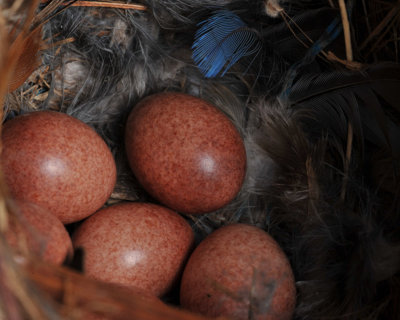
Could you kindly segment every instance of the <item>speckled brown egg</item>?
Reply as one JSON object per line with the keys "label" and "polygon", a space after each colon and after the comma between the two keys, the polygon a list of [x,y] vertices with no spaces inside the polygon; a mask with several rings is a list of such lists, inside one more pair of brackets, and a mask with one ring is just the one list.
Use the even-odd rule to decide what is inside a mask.
{"label": "speckled brown egg", "polygon": [[106,144],[94,130],[79,120],[65,114],[51,111],[39,111],[19,116],[5,123],[2,134],[3,150],[1,160],[7,184],[13,196],[36,204],[50,211],[64,223],[70,223],[83,219],[96,211],[103,205],[110,195],[116,182],[116,166],[112,155]]}
{"label": "speckled brown egg", "polygon": [[146,98],[133,108],[126,125],[126,150],[130,165],[139,182],[151,195],[165,205],[180,212],[190,214],[199,214],[213,211],[222,207],[231,201],[236,195],[240,189],[245,175],[246,155],[243,141],[237,130],[228,118],[214,106],[203,100],[186,94],[172,92],[156,94]]}
{"label": "speckled brown egg", "polygon": [[60,220],[48,211],[34,204],[24,201],[17,201],[15,204],[15,212],[18,219],[10,221],[9,226],[5,235],[8,243],[20,252],[27,251],[28,254],[41,258],[44,261],[56,264],[62,264],[68,255],[72,253],[72,243],[69,234]]}
{"label": "speckled brown egg", "polygon": [[213,317],[218,316],[226,316],[235,319],[251,319],[284,320],[291,319],[295,307],[296,293],[293,274],[289,263],[284,253],[275,241],[265,232],[257,227],[241,224],[235,224],[220,228],[207,237],[195,250],[191,256],[184,271],[182,278],[180,297],[182,306],[192,311]]}
{"label": "speckled brown egg", "polygon": [[83,222],[73,237],[73,243],[75,247],[82,247],[84,251],[84,272],[90,277],[112,283],[139,288],[159,297],[167,292],[175,282],[180,273],[193,242],[194,235],[190,225],[178,214],[166,208],[154,204],[136,203],[122,203],[101,210]]}

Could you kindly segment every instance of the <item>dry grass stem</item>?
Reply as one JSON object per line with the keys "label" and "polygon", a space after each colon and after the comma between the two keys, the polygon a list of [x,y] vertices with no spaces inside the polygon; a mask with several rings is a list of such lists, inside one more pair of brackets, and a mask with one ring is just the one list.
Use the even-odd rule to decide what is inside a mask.
{"label": "dry grass stem", "polygon": [[70,37],[50,44],[43,44],[41,45],[40,50],[44,51],[49,49],[54,48],[70,43],[74,42],[76,39],[74,37]]}
{"label": "dry grass stem", "polygon": [[346,52],[346,56],[347,60],[352,61],[353,61],[353,56],[351,40],[350,26],[348,18],[347,10],[346,5],[344,0],[339,0],[339,5],[341,14],[345,40]]}
{"label": "dry grass stem", "polygon": [[383,41],[384,37],[391,31],[392,31],[392,27],[395,30],[398,25],[400,20],[400,16],[397,18],[393,19],[387,27],[379,34],[377,35],[379,36],[372,47],[367,56],[379,49],[380,49],[384,48],[387,44],[388,43],[393,41],[395,39],[388,39],[385,41]]}
{"label": "dry grass stem", "polygon": [[116,2],[96,1],[75,1],[77,2],[73,2],[70,6],[75,7],[96,7],[115,8],[119,9],[136,10],[140,10],[142,11],[147,10],[147,7],[143,5],[135,4],[120,3]]}
{"label": "dry grass stem", "polygon": [[332,52],[330,50],[326,56],[327,59],[333,62],[335,62],[339,63],[343,65],[347,68],[351,70],[359,70],[365,66],[361,63],[356,61],[351,61],[343,59],[341,59]]}
{"label": "dry grass stem", "polygon": [[107,314],[119,315],[118,319],[133,319],[152,320],[156,319],[171,320],[205,320],[208,318],[168,306],[160,301],[159,302],[152,299],[148,299],[123,287],[97,281],[62,267],[52,266],[47,265],[39,261],[27,262],[25,268],[33,282],[40,288],[59,301],[65,308],[66,317],[80,308],[88,312],[107,312]]}
{"label": "dry grass stem", "polygon": [[364,49],[374,37],[380,35],[385,28],[390,22],[400,11],[400,1],[398,1],[398,4],[393,7],[387,14],[384,19],[380,22],[360,46],[360,50]]}

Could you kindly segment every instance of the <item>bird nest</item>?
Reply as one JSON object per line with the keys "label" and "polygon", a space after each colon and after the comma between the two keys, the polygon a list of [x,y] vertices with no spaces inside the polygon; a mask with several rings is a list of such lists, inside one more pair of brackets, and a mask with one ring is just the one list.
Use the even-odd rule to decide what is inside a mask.
{"label": "bird nest", "polygon": [[[67,114],[84,122],[96,130],[111,150],[117,164],[117,183],[105,207],[121,202],[153,201],[131,173],[124,150],[123,135],[126,118],[133,107],[146,96],[161,92],[182,92],[201,98],[213,104],[229,118],[243,138],[247,154],[247,173],[241,190],[233,201],[219,210],[202,215],[184,215],[196,234],[196,245],[215,230],[232,223],[245,223],[264,229],[278,242],[290,261],[296,282],[297,298],[293,319],[396,319],[400,313],[399,163],[400,151],[399,105],[400,73],[399,58],[400,6],[398,1],[350,1],[334,0],[308,1],[180,0],[106,1],[21,0],[3,2],[0,6],[0,91],[3,123],[21,114],[42,110],[51,110]],[[11,225],[22,223],[2,173],[0,182],[0,319],[7,319],[144,319],[203,319],[203,316],[183,310],[179,305],[177,288],[157,302],[117,285],[94,280],[82,274],[82,257],[78,252],[61,266],[49,265],[28,253],[23,241],[18,242],[23,256],[17,260],[4,235]],[[72,234],[80,223],[67,225],[68,232]],[[213,52],[226,53],[215,58]]]}

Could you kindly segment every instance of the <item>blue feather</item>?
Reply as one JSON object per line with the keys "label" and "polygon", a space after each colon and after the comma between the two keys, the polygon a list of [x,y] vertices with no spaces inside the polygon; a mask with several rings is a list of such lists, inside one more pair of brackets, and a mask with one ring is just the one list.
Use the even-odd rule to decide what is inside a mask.
{"label": "blue feather", "polygon": [[259,52],[261,48],[261,43],[260,38],[255,30],[251,29],[234,13],[226,10],[222,10],[217,12],[207,19],[199,24],[200,27],[195,35],[195,40],[192,47],[193,52],[192,57],[195,63],[204,75],[208,78],[216,77],[224,67],[221,77],[242,57],[251,55]]}

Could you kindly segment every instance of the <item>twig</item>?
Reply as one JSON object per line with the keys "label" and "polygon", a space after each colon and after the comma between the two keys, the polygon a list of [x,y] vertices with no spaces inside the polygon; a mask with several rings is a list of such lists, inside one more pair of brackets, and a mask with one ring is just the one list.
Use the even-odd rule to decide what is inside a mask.
{"label": "twig", "polygon": [[[40,261],[27,261],[24,267],[32,282],[49,295],[63,299],[67,299],[66,295],[73,295],[74,302],[77,306],[86,307],[86,311],[94,311],[98,309],[105,311],[105,316],[110,315],[106,318],[115,318],[119,315],[118,319],[154,319],[177,320],[208,320],[205,316],[198,315],[190,312],[171,307],[153,298],[147,298],[127,288],[113,284],[97,281],[64,267],[51,266]],[[66,312],[71,306],[66,305]],[[66,288],[67,281],[69,286]]]}
{"label": "twig", "polygon": [[40,48],[40,50],[44,51],[49,49],[64,45],[64,44],[71,43],[75,41],[75,39],[74,37],[70,37],[56,42],[54,43],[46,44],[42,44]]}
{"label": "twig", "polygon": [[[293,35],[305,48],[309,48],[310,46],[298,36],[293,28],[292,29],[291,22],[295,26],[306,39],[312,44],[315,43],[301,28],[284,10],[280,11],[281,16],[284,21],[286,25]],[[337,57],[334,53],[330,51],[326,52],[325,50],[321,50],[321,54],[327,61],[331,61],[339,63],[352,70],[359,70],[362,66],[362,64],[355,62],[351,60],[344,60]]]}
{"label": "twig", "polygon": [[[373,53],[374,53],[377,48],[380,49],[385,46],[386,43],[382,43],[383,39],[387,34],[389,32],[390,32],[392,27],[394,27],[395,30],[396,28],[396,24],[397,26],[398,22],[400,19],[393,19],[391,22],[384,31],[381,32],[378,38],[370,50],[367,55],[368,56]],[[390,39],[389,41],[386,42],[390,42]]]}
{"label": "twig", "polygon": [[346,56],[347,60],[352,61],[353,59],[353,55],[351,41],[350,26],[348,18],[347,10],[346,5],[344,0],[339,0],[339,5],[341,14],[345,40],[346,52]]}
{"label": "twig", "polygon": [[76,1],[69,6],[74,7],[100,7],[113,8],[124,9],[143,10],[141,11],[147,10],[147,7],[143,5],[135,4],[130,4],[114,2],[98,1]]}
{"label": "twig", "polygon": [[23,0],[15,0],[11,8],[11,12],[15,14],[17,13],[20,8],[23,4]]}
{"label": "twig", "polygon": [[398,4],[392,8],[381,22],[370,34],[364,41],[361,45],[360,48],[360,50],[364,49],[368,44],[376,35],[380,34],[383,29],[384,29],[393,17],[397,14],[400,9],[400,5]]}
{"label": "twig", "polygon": [[[367,28],[368,34],[370,34],[372,33],[372,29],[371,24],[367,7],[365,0],[362,0],[363,9],[364,13],[366,26]],[[374,51],[373,56],[374,60],[376,61],[378,60],[377,57],[376,53]]]}
{"label": "twig", "polygon": [[[290,23],[291,21],[294,25],[294,26],[298,28],[301,34],[302,34],[312,45],[313,41],[297,24],[285,11],[280,12],[280,13],[286,25],[289,29],[293,35],[304,47],[309,48],[309,44],[308,46],[303,40],[302,41],[291,26]],[[289,20],[289,21],[287,20],[288,18]]]}
{"label": "twig", "polygon": [[[291,32],[295,38],[300,43],[306,48],[310,48],[310,45],[307,45],[305,41],[302,40],[292,27],[291,22],[299,31],[312,45],[314,42],[290,16],[283,10],[279,12],[286,25]],[[321,55],[325,57],[326,58],[328,58],[328,53],[327,53],[323,50],[321,50]]]}
{"label": "twig", "polygon": [[333,52],[329,51],[326,57],[329,61],[337,62],[344,65],[346,67],[351,70],[360,70],[363,66],[363,64],[359,62],[355,61],[350,61],[345,59],[341,59],[334,54]]}
{"label": "twig", "polygon": [[369,34],[371,34],[372,31],[369,18],[368,16],[368,12],[367,7],[365,1],[366,0],[362,0],[363,9],[365,17],[366,24],[367,28]]}
{"label": "twig", "polygon": [[[26,274],[22,272],[22,268],[15,261],[15,257],[9,247],[3,235],[0,239],[0,251],[2,254],[2,260],[0,266],[3,279],[0,280],[7,286],[10,293],[23,305],[23,309],[27,314],[27,318],[34,320],[44,319],[46,318],[43,311],[43,306],[37,303],[38,297],[32,294],[30,283],[26,281]],[[12,319],[11,317],[7,317],[7,319]]]}

